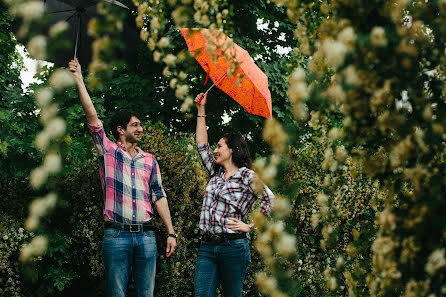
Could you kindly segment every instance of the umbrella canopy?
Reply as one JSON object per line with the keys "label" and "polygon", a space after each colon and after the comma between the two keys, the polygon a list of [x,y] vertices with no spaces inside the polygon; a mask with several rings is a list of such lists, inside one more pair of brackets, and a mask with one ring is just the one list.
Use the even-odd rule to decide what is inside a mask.
{"label": "umbrella canopy", "polygon": [[[90,19],[99,16],[96,10],[97,4],[102,1],[111,3],[125,9],[129,9],[125,5],[116,0],[44,0],[45,10],[49,15],[49,19],[47,25],[50,26],[60,21],[64,21],[69,24],[69,28],[64,34],[66,40],[71,42],[67,44],[62,42],[58,44],[49,44],[47,61],[52,62],[59,66],[65,66],[67,62],[76,57],[82,65],[88,65],[92,57],[91,45],[94,39],[87,34],[87,27]],[[134,26],[124,23],[122,37],[122,41],[127,46],[127,50],[120,52],[117,58],[121,58],[130,54],[139,42],[139,35],[137,30]],[[22,42],[26,42],[26,40],[18,40]]]}
{"label": "umbrella canopy", "polygon": [[[268,78],[253,61],[246,50],[235,44],[231,50],[235,57],[236,61],[240,63],[239,70],[243,77],[238,86],[236,82],[236,77],[228,77],[227,73],[230,66],[225,60],[224,55],[221,55],[221,50],[216,49],[214,53],[209,53],[206,47],[207,40],[203,34],[211,35],[210,31],[206,29],[197,29],[181,28],[180,30],[186,42],[189,52],[193,53],[195,58],[215,84],[219,88],[241,105],[244,109],[253,114],[268,118],[272,117],[272,110],[271,95],[268,86]],[[215,41],[215,45],[221,45],[231,40],[225,35],[221,33]],[[211,60],[213,55],[219,58],[214,62]],[[216,38],[218,32],[214,32]]]}

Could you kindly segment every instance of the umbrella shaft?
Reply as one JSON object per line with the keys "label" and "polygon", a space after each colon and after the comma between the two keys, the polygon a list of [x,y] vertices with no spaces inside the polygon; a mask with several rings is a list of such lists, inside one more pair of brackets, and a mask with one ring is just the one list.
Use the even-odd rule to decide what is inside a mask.
{"label": "umbrella shaft", "polygon": [[78,11],[78,26],[76,36],[75,49],[74,56],[74,60],[76,59],[77,55],[78,42],[80,30],[81,21],[80,14]]}
{"label": "umbrella shaft", "polygon": [[205,93],[206,94],[218,83],[225,77],[227,76],[227,73],[226,73],[220,77],[214,84],[213,82],[213,86],[212,84]]}

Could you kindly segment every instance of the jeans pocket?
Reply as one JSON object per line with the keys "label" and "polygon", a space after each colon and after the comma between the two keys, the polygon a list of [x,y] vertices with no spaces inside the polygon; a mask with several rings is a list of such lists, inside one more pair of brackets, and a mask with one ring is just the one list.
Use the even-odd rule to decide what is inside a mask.
{"label": "jeans pocket", "polygon": [[247,241],[243,239],[239,239],[237,240],[232,240],[228,241],[228,245],[232,247],[240,250],[243,251],[247,248],[249,249]]}
{"label": "jeans pocket", "polygon": [[143,232],[144,236],[149,237],[155,237],[155,231],[149,230],[147,231],[145,231]]}
{"label": "jeans pocket", "polygon": [[121,232],[121,230],[112,228],[104,228],[104,239],[109,238],[115,238],[119,236]]}

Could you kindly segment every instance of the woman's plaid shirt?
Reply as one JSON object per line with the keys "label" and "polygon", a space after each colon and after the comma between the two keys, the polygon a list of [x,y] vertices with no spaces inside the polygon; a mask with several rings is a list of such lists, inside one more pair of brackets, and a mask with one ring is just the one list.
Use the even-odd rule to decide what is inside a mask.
{"label": "woman's plaid shirt", "polygon": [[206,188],[199,224],[200,228],[205,232],[209,232],[214,234],[221,233],[237,233],[226,226],[227,218],[232,217],[243,221],[257,199],[261,199],[261,210],[265,215],[269,215],[271,208],[271,202],[274,196],[270,189],[264,184],[261,193],[254,192],[254,171],[245,167],[239,168],[237,172],[227,180],[225,180],[223,171],[214,174],[214,170],[215,158],[211,151],[208,143],[197,145],[200,158],[208,174],[211,178]]}
{"label": "woman's plaid shirt", "polygon": [[137,148],[138,153],[133,159],[120,142],[115,143],[109,140],[104,133],[102,122],[99,122],[95,125],[90,125],[94,145],[99,157],[100,177],[103,190],[104,207],[103,212],[107,216],[109,220],[127,224],[141,223],[151,221],[153,212],[152,205],[156,200],[166,196],[161,180],[161,176],[158,164],[154,156]]}

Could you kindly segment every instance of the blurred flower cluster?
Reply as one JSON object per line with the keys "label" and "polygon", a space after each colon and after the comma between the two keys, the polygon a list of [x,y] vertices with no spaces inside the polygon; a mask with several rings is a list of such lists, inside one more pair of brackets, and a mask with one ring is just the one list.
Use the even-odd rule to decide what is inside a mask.
{"label": "blurred flower cluster", "polygon": [[[311,139],[320,146],[319,180],[315,183],[306,181],[299,185],[301,191],[314,184],[312,192],[312,210],[301,214],[303,222],[310,215],[311,226],[321,238],[308,246],[325,251],[325,260],[319,252],[319,263],[311,262],[324,280],[326,291],[311,295],[388,296],[439,296],[445,293],[444,249],[446,226],[433,223],[439,219],[446,204],[444,193],[445,159],[445,119],[441,116],[445,111],[445,38],[446,28],[444,2],[403,1],[395,0],[372,3],[357,1],[323,1],[317,2],[276,0],[276,4],[285,8],[290,19],[296,26],[298,64],[288,78],[288,97],[296,120],[311,127]],[[286,279],[300,279],[303,284],[319,282],[302,268],[296,277],[293,267],[300,267],[297,261],[280,269],[272,269],[271,277],[260,277],[266,285],[265,292],[274,297],[276,288],[280,288],[290,296],[297,296],[299,291],[284,290]],[[271,251],[260,245],[260,250],[266,261],[271,261]],[[291,140],[290,147],[302,147],[301,139]],[[300,202],[308,200],[301,192],[297,195]],[[346,233],[345,223],[352,224],[350,231]],[[281,221],[273,217],[272,227]],[[306,231],[296,230],[298,236]],[[304,248],[299,253],[309,253]],[[278,175],[279,182],[284,175]]]}
{"label": "blurred flower cluster", "polygon": [[[39,117],[43,130],[37,134],[35,141],[35,146],[44,154],[43,163],[32,171],[30,177],[30,182],[33,188],[38,190],[47,182],[50,175],[58,173],[62,168],[62,161],[60,156],[58,143],[65,134],[66,125],[64,119],[58,116],[58,105],[53,102],[54,93],[61,91],[74,84],[74,80],[67,70],[63,69],[57,69],[50,74],[48,87],[42,87],[36,91],[35,98],[38,109]],[[36,67],[37,72],[42,71],[42,61],[46,58],[46,54],[48,39],[56,36],[68,28],[67,22],[59,22],[52,25],[46,34],[33,35],[29,29],[44,17],[44,4],[42,1],[32,0],[24,1],[8,1],[10,14],[23,20],[18,33],[19,36],[24,37],[30,34],[28,43],[26,47],[31,57],[39,61]],[[37,229],[41,218],[47,214],[55,206],[57,199],[57,193],[51,192],[44,197],[35,199],[30,205],[28,218],[25,223],[26,229],[32,231]],[[44,235],[34,237],[32,241],[22,247],[20,261],[27,261],[34,257],[42,255],[45,251],[48,243]]]}

